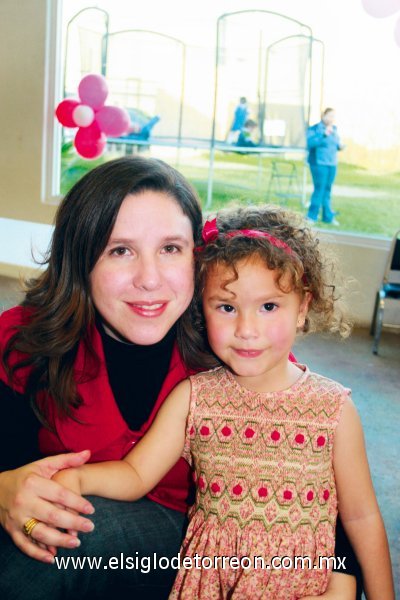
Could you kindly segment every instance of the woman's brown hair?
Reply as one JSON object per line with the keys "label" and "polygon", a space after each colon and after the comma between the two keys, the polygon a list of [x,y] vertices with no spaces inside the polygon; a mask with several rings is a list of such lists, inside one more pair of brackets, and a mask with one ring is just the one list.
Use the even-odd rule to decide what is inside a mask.
{"label": "woman's brown hair", "polygon": [[[71,409],[80,406],[81,400],[78,395],[74,378],[74,365],[80,340],[86,345],[86,357],[84,379],[89,380],[95,376],[99,362],[89,344],[89,331],[95,320],[95,312],[90,293],[89,276],[108,241],[121,205],[126,196],[148,190],[164,192],[174,198],[191,222],[195,242],[201,227],[201,209],[196,192],[179,172],[160,160],[138,157],[113,160],[99,166],[88,173],[72,187],[58,208],[52,241],[44,264],[48,264],[46,270],[38,277],[27,282],[25,299],[21,304],[29,310],[29,323],[20,326],[6,346],[2,357],[11,383],[20,368],[28,366],[30,373],[25,390],[36,413],[42,422],[48,425],[45,405],[37,401],[38,393],[42,391],[53,399],[59,414],[66,417],[71,415]],[[23,353],[23,358],[15,359],[18,353]]]}

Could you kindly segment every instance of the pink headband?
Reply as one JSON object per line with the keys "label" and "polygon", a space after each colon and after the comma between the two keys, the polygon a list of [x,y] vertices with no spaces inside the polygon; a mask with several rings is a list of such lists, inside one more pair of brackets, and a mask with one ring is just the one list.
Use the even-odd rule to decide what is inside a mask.
{"label": "pink headband", "polygon": [[[243,236],[251,238],[265,238],[274,246],[283,250],[290,255],[294,254],[293,250],[284,242],[266,232],[258,230],[248,229],[244,229],[240,230],[234,230],[224,233],[224,237],[230,238],[242,235]],[[205,222],[202,232],[202,237],[206,245],[216,239],[220,233],[217,226],[216,217],[213,220]],[[196,247],[196,251],[202,251],[205,246]]]}

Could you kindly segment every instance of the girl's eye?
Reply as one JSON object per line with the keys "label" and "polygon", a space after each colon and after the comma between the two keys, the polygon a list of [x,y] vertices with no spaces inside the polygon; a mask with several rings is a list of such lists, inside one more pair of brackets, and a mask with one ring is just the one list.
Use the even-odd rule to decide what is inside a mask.
{"label": "girl's eye", "polygon": [[265,303],[262,308],[267,312],[272,312],[278,306],[274,303]]}
{"label": "girl's eye", "polygon": [[123,256],[127,255],[129,251],[128,248],[124,247],[116,247],[111,250],[110,254],[113,255],[119,256]]}
{"label": "girl's eye", "polygon": [[228,313],[232,313],[235,310],[233,306],[228,304],[222,304],[224,305],[220,305],[219,308],[222,312]]}

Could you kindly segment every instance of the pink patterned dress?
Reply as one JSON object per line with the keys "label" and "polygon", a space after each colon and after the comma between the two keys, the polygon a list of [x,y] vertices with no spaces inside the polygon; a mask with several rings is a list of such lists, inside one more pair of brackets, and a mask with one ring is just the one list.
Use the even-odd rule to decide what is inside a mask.
{"label": "pink patterned dress", "polygon": [[[190,511],[190,522],[181,550],[181,561],[187,556],[186,567],[180,568],[169,599],[195,600],[248,599],[294,600],[305,595],[319,595],[326,589],[330,564],[318,564],[319,557],[332,557],[334,553],[334,536],[337,512],[337,501],[332,460],[334,434],[345,398],[350,392],[334,381],[312,373],[300,364],[303,373],[297,382],[284,392],[258,393],[242,388],[228,370],[220,368],[191,377],[192,393],[184,452],[184,456],[194,467],[197,488],[196,501]],[[307,557],[302,568],[300,561],[293,569],[290,562],[295,557]],[[284,559],[285,569],[271,568],[273,557],[277,568]]]}

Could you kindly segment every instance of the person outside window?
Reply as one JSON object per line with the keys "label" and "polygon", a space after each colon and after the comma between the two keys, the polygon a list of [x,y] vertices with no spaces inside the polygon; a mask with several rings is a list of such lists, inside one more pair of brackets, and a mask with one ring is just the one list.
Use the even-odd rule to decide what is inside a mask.
{"label": "person outside window", "polygon": [[316,222],[318,218],[322,206],[322,222],[338,226],[339,224],[335,217],[336,213],[333,210],[331,204],[331,190],[336,176],[337,168],[337,152],[343,149],[344,147],[340,140],[335,123],[335,112],[333,108],[326,108],[322,115],[320,122],[308,128],[307,135],[308,160],[312,177],[314,187],[307,216],[309,221]]}

